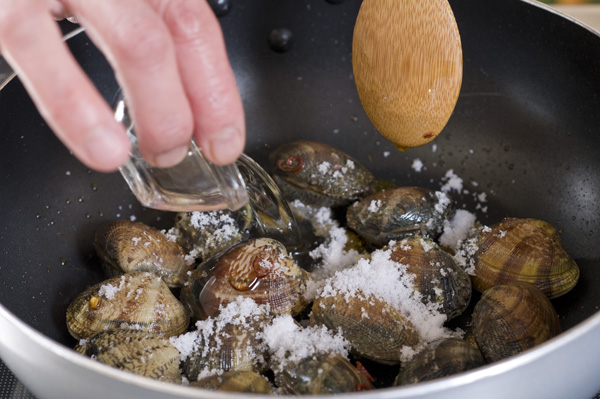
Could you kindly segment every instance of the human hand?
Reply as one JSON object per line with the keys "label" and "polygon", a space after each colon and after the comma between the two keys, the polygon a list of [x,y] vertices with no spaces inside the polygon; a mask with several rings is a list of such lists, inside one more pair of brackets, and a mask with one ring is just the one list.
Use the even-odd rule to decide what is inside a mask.
{"label": "human hand", "polygon": [[132,116],[135,121],[140,151],[147,161],[161,167],[171,166],[183,159],[192,135],[208,160],[218,164],[233,163],[244,149],[245,127],[243,108],[233,72],[228,61],[220,26],[206,0],[0,0],[0,51],[18,75],[43,117],[59,138],[84,163],[97,171],[114,171],[128,159],[130,146],[124,127],[115,121],[113,113],[63,43],[59,30],[52,18],[74,17],[85,28],[88,35],[108,59],[124,92]]}

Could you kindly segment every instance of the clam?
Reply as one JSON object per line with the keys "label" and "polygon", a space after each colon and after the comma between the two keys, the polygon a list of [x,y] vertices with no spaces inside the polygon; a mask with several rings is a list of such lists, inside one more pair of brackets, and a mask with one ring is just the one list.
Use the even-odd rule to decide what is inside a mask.
{"label": "clam", "polygon": [[519,353],[542,343],[560,333],[561,329],[558,317],[550,301],[546,295],[532,284],[520,282],[513,282],[508,284],[495,286],[485,291],[480,300],[475,306],[473,314],[473,332],[475,340],[485,358],[490,362],[500,360]]}
{"label": "clam", "polygon": [[313,356],[305,358],[295,363],[291,364],[279,371],[275,370],[275,382],[284,394],[296,395],[307,394],[331,394],[360,391],[374,389],[368,377],[363,374],[344,357],[338,354],[320,353]]}
{"label": "clam", "polygon": [[239,243],[226,251],[207,260],[198,266],[192,273],[189,284],[185,285],[181,292],[181,299],[190,308],[193,319],[200,320],[216,315],[221,307],[240,297],[252,298],[257,304],[268,304],[272,312],[276,314],[288,313],[295,315],[305,308],[308,304],[303,294],[306,288],[306,283],[311,279],[310,274],[299,267],[288,254],[284,246],[276,240],[265,238],[258,238]]}
{"label": "clam", "polygon": [[471,285],[470,276],[460,267],[454,261],[452,257],[438,246],[434,241],[429,238],[418,236],[414,236],[399,241],[390,246],[391,252],[389,259],[408,266],[407,272],[415,275],[414,285],[416,290],[421,293],[423,302],[438,303],[440,312],[446,314],[449,319],[462,314],[468,305],[471,297]]}
{"label": "clam", "polygon": [[398,386],[411,384],[448,376],[476,368],[487,364],[480,351],[476,346],[457,338],[447,338],[432,343],[413,357],[410,361],[403,363],[397,376],[394,385]]}
{"label": "clam", "polygon": [[83,340],[74,348],[77,352],[113,367],[147,377],[159,380],[178,383],[182,381],[179,369],[180,357],[179,351],[171,344],[165,335],[152,333],[146,331],[128,330],[112,330],[101,332],[89,339]]}
{"label": "clam", "polygon": [[310,319],[310,325],[324,325],[333,331],[341,330],[344,338],[350,342],[353,352],[361,356],[386,364],[396,364],[400,361],[404,347],[416,347],[420,340],[420,336],[410,321],[398,310],[383,301],[371,296],[355,295],[351,296],[337,294],[332,296],[317,297],[313,304]]}
{"label": "clam", "polygon": [[186,330],[189,323],[189,312],[173,295],[162,279],[149,272],[132,272],[102,282],[89,288],[77,296],[67,309],[66,321],[69,332],[77,339],[89,338],[102,331],[122,328],[127,329],[133,329],[164,334],[168,336],[180,334]]}
{"label": "clam", "polygon": [[111,276],[134,271],[148,271],[161,276],[170,287],[182,286],[186,273],[191,269],[186,263],[183,250],[178,244],[168,239],[161,231],[139,222],[119,220],[102,225],[95,233],[94,246],[98,255],[107,267]]}
{"label": "clam", "polygon": [[375,183],[375,178],[367,169],[356,160],[342,151],[324,143],[309,141],[296,141],[285,144],[270,154],[270,160],[273,170],[273,177],[287,199],[291,201],[298,199],[307,205],[332,207],[346,205],[359,198],[373,191]]}
{"label": "clam", "polygon": [[272,394],[272,389],[271,385],[267,379],[259,373],[252,371],[231,370],[226,372],[211,375],[190,383],[191,386],[208,389],[218,390],[232,392],[258,393],[267,394]]}
{"label": "clam", "polygon": [[250,214],[247,206],[238,211],[232,212],[227,210],[223,211],[199,212],[181,212],[176,215],[174,230],[177,240],[186,251],[192,253],[202,259],[206,259],[218,253],[247,238],[246,230],[250,227]]}
{"label": "clam", "polygon": [[477,249],[474,255],[475,275],[472,280],[474,288],[482,292],[491,287],[514,281],[520,281],[530,283],[536,286],[550,298],[557,297],[564,294],[573,288],[579,279],[579,269],[577,265],[564,248],[557,231],[553,226],[541,220],[510,218],[483,230],[478,240]]}
{"label": "clam", "polygon": [[[196,323],[197,330],[188,333],[178,338],[174,338],[173,342],[180,351],[184,359],[183,366],[184,373],[189,380],[197,380],[199,376],[207,373],[220,372],[232,370],[245,371],[263,371],[266,367],[265,355],[266,351],[259,337],[266,319],[270,318],[270,314],[266,306],[261,306],[248,298],[239,298],[221,309],[218,315]],[[192,341],[192,348],[188,347]]]}
{"label": "clam", "polygon": [[355,203],[347,209],[347,225],[373,246],[381,247],[387,244],[391,240],[399,240],[416,234],[434,236],[442,231],[444,220],[451,218],[454,211],[453,205],[445,194],[420,187],[398,187],[398,188],[377,192],[366,197]]}

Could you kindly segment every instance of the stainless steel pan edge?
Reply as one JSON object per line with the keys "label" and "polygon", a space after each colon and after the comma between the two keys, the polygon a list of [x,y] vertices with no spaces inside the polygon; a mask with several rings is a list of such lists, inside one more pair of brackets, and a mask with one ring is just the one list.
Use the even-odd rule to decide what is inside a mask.
{"label": "stainless steel pan edge", "polygon": [[[359,393],[362,399],[433,399],[438,398],[453,399],[476,398],[502,399],[535,398],[555,399],[574,398],[590,398],[600,390],[600,381],[597,377],[600,368],[600,312],[565,333],[519,356],[460,375],[398,389],[391,388]],[[184,398],[252,398],[256,395],[216,392],[164,383],[120,371],[86,358],[42,335],[9,312],[4,306],[0,305],[0,357],[15,374],[37,397],[45,399],[61,399],[78,396],[88,399],[124,399],[143,398],[147,399]],[[356,394],[336,395],[341,398],[356,398]],[[331,396],[320,396],[324,399]]]}

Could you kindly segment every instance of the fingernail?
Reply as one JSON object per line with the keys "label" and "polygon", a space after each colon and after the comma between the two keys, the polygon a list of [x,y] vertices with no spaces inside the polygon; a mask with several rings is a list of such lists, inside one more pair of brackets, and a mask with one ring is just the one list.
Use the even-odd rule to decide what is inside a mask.
{"label": "fingernail", "polygon": [[89,159],[96,167],[107,168],[116,168],[125,161],[128,154],[129,149],[127,140],[121,136],[120,132],[105,126],[99,126],[88,133],[85,142],[85,150]]}
{"label": "fingernail", "polygon": [[231,127],[227,127],[210,137],[208,141],[208,147],[207,149],[213,161],[219,164],[229,164],[234,162],[239,156],[243,149],[243,141],[237,128]]}
{"label": "fingernail", "polygon": [[163,168],[175,166],[183,160],[189,149],[188,146],[181,146],[154,156],[154,163],[159,167]]}

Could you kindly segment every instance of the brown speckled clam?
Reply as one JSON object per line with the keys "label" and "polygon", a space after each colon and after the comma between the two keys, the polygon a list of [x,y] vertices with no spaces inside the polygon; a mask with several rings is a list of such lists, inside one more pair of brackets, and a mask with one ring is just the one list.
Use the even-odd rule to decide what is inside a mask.
{"label": "brown speckled clam", "polygon": [[452,375],[479,367],[486,364],[485,360],[480,351],[477,347],[463,340],[456,338],[446,338],[432,343],[413,357],[412,359],[401,366],[400,371],[393,385],[400,386],[421,382]]}
{"label": "brown speckled clam", "polygon": [[554,227],[543,221],[535,219],[508,218],[488,229],[484,229],[478,239],[478,249],[474,256],[475,271],[476,275],[472,278],[473,287],[482,292],[491,287],[515,281],[520,281],[530,283],[536,286],[550,298],[557,297],[564,294],[573,288],[579,279],[579,269],[576,263],[566,251],[563,246],[557,231]]}
{"label": "brown speckled clam", "polygon": [[335,394],[339,393],[360,391],[374,389],[368,377],[363,374],[344,357],[338,354],[320,353],[291,364],[287,366],[281,371],[275,371],[275,382],[280,388],[282,393],[291,395],[316,394]]}
{"label": "brown speckled clam", "polygon": [[95,235],[94,246],[98,255],[108,267],[107,270],[111,276],[134,271],[147,271],[160,275],[170,287],[177,287],[182,285],[187,272],[192,268],[185,263],[183,250],[178,244],[168,239],[161,231],[140,222],[134,222],[122,220],[118,220],[103,225],[97,230]]}
{"label": "brown speckled clam", "polygon": [[391,247],[390,259],[408,266],[408,273],[415,275],[415,289],[423,295],[423,303],[437,303],[440,307],[440,312],[446,314],[450,319],[461,314],[468,306],[471,296],[471,285],[470,276],[460,267],[456,264],[451,256],[440,248],[434,241],[426,237],[414,236],[394,243]]}
{"label": "brown speckled clam", "polygon": [[168,287],[160,277],[148,272],[132,272],[102,282],[89,288],[77,296],[67,309],[67,327],[72,336],[78,339],[89,338],[102,331],[122,328],[127,329],[132,329],[164,334],[168,336],[180,334],[186,330],[189,323],[189,314],[187,310],[173,295]]}
{"label": "brown speckled clam", "polygon": [[168,337],[161,334],[150,333],[146,331],[128,330],[111,330],[102,332],[74,347],[77,352],[113,367],[147,377],[167,382],[181,383],[181,377],[179,368],[180,360],[180,353],[169,341]]}
{"label": "brown speckled clam", "polygon": [[285,144],[271,153],[270,160],[273,170],[273,177],[287,199],[291,201],[298,199],[307,205],[332,207],[346,205],[374,190],[375,178],[362,164],[344,152],[328,144],[314,141],[293,141]]}
{"label": "brown speckled clam", "polygon": [[269,304],[271,312],[278,314],[288,313],[294,315],[304,309],[309,304],[303,296],[307,281],[311,279],[310,274],[299,267],[288,254],[284,246],[277,241],[269,238],[259,238],[242,242],[200,264],[192,273],[189,283],[182,288],[181,299],[190,309],[194,320],[202,320],[217,314],[221,305],[226,305],[240,296],[251,298],[258,304]]}
{"label": "brown speckled clam", "polygon": [[558,316],[549,299],[537,288],[529,283],[517,282],[493,287],[484,292],[480,300],[476,305],[473,312],[473,332],[475,340],[485,358],[490,362],[497,361],[517,354],[542,343],[560,333],[561,329]]}
{"label": "brown speckled clam", "polygon": [[396,364],[400,362],[403,346],[414,347],[419,343],[420,337],[411,322],[398,310],[377,298],[358,295],[346,297],[338,294],[334,296],[319,297],[314,301],[310,318],[310,325],[324,325],[334,332],[341,328],[343,336],[351,343],[354,352],[366,358],[386,364]]}
{"label": "brown speckled clam", "polygon": [[387,245],[390,240],[399,240],[416,234],[434,236],[440,233],[444,220],[451,218],[454,212],[454,207],[445,196],[440,197],[432,190],[420,187],[400,187],[392,189],[381,191],[366,197],[348,207],[347,212],[347,222],[349,227],[355,231],[366,241],[376,247]]}
{"label": "brown speckled clam", "polygon": [[257,372],[245,370],[229,370],[220,374],[216,374],[199,379],[201,380],[191,382],[190,386],[201,388],[217,390],[229,392],[240,392],[253,393],[272,394],[272,388],[267,378]]}

